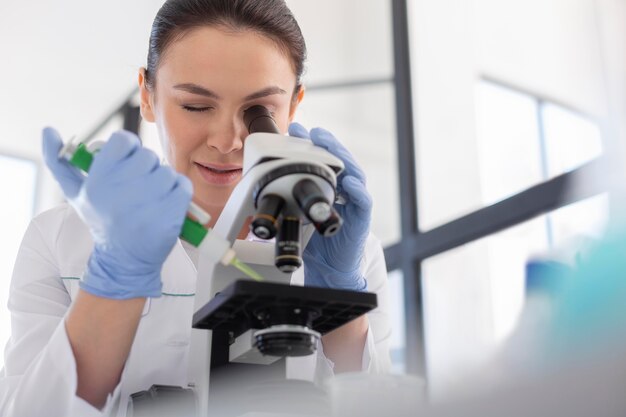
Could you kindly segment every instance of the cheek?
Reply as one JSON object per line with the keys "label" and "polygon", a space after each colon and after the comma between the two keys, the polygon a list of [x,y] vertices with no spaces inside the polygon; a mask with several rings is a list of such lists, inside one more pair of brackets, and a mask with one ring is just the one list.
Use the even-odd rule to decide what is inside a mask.
{"label": "cheek", "polygon": [[173,106],[169,106],[162,111],[158,120],[161,141],[165,155],[167,155],[168,161],[178,172],[185,173],[190,169],[190,157],[193,151],[203,144],[206,135],[205,128],[197,123],[194,123],[191,118]]}

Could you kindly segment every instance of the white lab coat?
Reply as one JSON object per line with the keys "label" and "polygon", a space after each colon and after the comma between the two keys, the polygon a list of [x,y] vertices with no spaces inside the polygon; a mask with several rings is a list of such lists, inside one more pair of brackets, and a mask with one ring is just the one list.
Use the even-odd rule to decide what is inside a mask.
{"label": "white lab coat", "polygon": [[[194,264],[179,240],[162,268],[162,297],[148,299],[120,382],[101,412],[76,396],[77,379],[75,362],[64,324],[64,318],[78,290],[79,278],[84,272],[93,244],[88,229],[71,207],[65,204],[37,216],[28,227],[17,257],[10,289],[9,305],[12,321],[12,335],[5,349],[5,367],[0,375],[0,415],[8,417],[74,416],[81,417],[112,415],[124,416],[129,394],[148,389],[153,383],[186,387],[188,382],[187,368],[196,276]],[[388,346],[391,331],[387,314],[387,276],[382,249],[379,242],[370,235],[362,266],[368,282],[368,290],[378,294],[379,307],[369,314],[370,327],[363,357],[363,370],[370,372],[386,372],[390,366]],[[318,381],[332,375],[332,363],[324,357],[320,344],[317,354],[307,357],[290,359],[287,364],[289,377]],[[292,282],[303,281],[303,267],[293,277]]]}

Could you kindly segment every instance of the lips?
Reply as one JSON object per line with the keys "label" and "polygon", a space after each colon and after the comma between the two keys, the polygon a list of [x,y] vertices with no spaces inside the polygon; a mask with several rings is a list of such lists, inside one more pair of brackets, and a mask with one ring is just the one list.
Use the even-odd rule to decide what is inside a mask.
{"label": "lips", "polygon": [[214,185],[229,185],[234,183],[240,179],[242,174],[242,167],[235,165],[203,164],[195,162],[195,165],[203,179],[208,183]]}

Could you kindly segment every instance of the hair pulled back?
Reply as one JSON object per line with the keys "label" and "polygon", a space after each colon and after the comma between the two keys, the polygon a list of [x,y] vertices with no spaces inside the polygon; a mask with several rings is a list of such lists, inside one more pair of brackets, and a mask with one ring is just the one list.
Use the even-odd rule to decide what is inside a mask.
{"label": "hair pulled back", "polygon": [[296,89],[294,93],[298,91],[301,85],[301,78],[304,71],[304,62],[306,58],[306,45],[299,26],[284,0],[167,0],[159,10],[153,22],[149,44],[146,73],[145,78],[148,88],[153,89],[155,85],[155,76],[163,55],[171,44],[190,30],[206,26],[221,26],[228,30],[237,31],[250,30],[270,38],[290,57],[296,77]]}

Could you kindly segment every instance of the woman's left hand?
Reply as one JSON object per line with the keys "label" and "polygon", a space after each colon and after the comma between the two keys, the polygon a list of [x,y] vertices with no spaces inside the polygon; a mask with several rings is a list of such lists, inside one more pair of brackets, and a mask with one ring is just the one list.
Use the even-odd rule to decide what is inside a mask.
{"label": "woman's left hand", "polygon": [[344,223],[338,233],[331,237],[324,237],[317,233],[313,234],[303,253],[305,280],[305,285],[332,288],[365,291],[367,287],[367,282],[360,269],[362,259],[371,221],[372,199],[365,187],[365,175],[348,150],[329,132],[321,128],[315,128],[308,132],[301,124],[294,123],[289,126],[289,136],[310,139],[315,145],[323,148],[343,161],[345,169],[339,176],[337,180],[337,192],[346,199],[345,205],[335,204],[335,208],[343,219]]}

